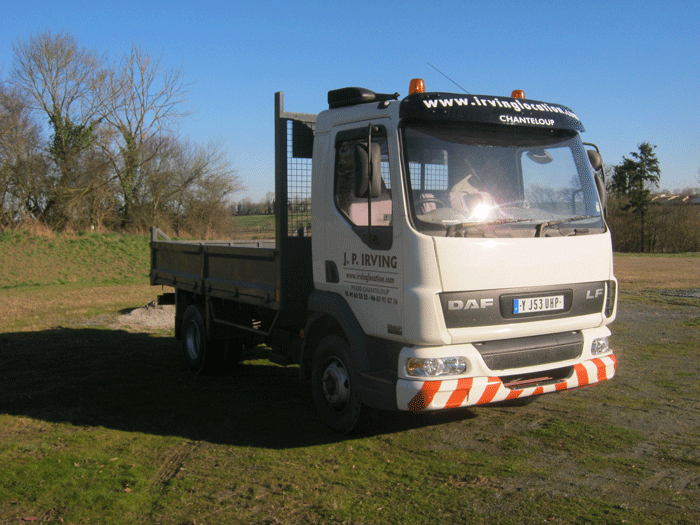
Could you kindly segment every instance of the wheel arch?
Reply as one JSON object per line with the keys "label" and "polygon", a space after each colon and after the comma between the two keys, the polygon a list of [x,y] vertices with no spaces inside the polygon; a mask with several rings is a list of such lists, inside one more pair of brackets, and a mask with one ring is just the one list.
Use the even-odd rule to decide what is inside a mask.
{"label": "wheel arch", "polygon": [[309,310],[314,312],[307,321],[305,328],[305,335],[301,358],[301,377],[307,380],[310,376],[313,354],[320,341],[325,337],[331,334],[335,334],[348,341],[353,367],[359,371],[365,370],[370,366],[366,351],[366,335],[347,302],[342,296],[336,293],[315,290],[310,295],[308,303]]}

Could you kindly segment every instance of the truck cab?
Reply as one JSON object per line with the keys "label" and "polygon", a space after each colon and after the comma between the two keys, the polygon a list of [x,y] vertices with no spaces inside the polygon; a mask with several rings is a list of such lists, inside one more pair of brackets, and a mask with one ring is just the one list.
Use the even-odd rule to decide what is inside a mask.
{"label": "truck cab", "polygon": [[329,109],[319,114],[315,124],[312,185],[312,243],[313,287],[310,306],[316,314],[307,327],[309,335],[325,323],[341,324],[336,335],[346,343],[343,357],[335,356],[317,366],[317,405],[325,402],[337,417],[356,401],[366,404],[415,412],[514,400],[595,383],[613,377],[617,363],[608,343],[609,328],[616,315],[616,289],[610,235],[604,219],[604,186],[596,172],[603,167],[596,153],[588,154],[579,134],[585,130],[577,116],[564,106],[525,99],[521,92],[509,97],[432,93],[416,88],[404,99],[359,88],[329,91]]}

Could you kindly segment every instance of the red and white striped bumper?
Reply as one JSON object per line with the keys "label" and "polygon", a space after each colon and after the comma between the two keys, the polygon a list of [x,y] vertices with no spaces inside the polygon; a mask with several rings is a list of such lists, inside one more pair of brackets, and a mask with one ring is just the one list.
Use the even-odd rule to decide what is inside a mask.
{"label": "red and white striped bumper", "polygon": [[415,412],[479,405],[556,392],[595,384],[614,377],[617,361],[614,354],[590,360],[573,366],[574,370],[570,377],[556,383],[519,389],[506,387],[498,377],[489,377],[483,376],[458,379],[419,381],[400,379],[397,384],[397,402],[399,410],[407,410]]}

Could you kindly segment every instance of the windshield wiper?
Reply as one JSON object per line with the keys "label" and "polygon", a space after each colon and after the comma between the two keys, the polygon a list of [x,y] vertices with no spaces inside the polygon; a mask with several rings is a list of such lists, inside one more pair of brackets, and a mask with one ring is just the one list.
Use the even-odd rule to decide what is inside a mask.
{"label": "windshield wiper", "polygon": [[[544,234],[544,232],[555,227],[555,226],[560,228],[562,224],[565,224],[576,221],[581,220],[599,217],[598,215],[584,215],[567,218],[568,219],[557,220],[539,223],[537,226],[536,237],[542,237]],[[585,231],[581,229],[581,233],[587,232],[589,230],[585,229]],[[579,231],[575,229],[573,233],[577,233]]]}
{"label": "windshield wiper", "polygon": [[495,220],[480,222],[466,222],[452,225],[447,228],[446,235],[448,237],[465,237],[468,230],[479,227],[484,228],[488,226],[492,226],[505,224],[526,222],[530,222],[532,219],[497,219]]}

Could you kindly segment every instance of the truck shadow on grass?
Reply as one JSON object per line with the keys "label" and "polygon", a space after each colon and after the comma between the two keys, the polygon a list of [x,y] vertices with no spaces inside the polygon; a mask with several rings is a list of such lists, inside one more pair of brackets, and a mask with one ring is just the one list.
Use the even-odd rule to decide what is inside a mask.
{"label": "truck shadow on grass", "polygon": [[[119,330],[61,327],[39,332],[0,334],[0,413],[29,417],[53,422],[182,437],[221,444],[279,449],[309,446],[340,441],[347,438],[326,428],[316,416],[308,385],[298,379],[298,367],[282,368],[262,359],[263,354],[254,349],[245,354],[243,363],[236,369],[215,377],[194,377],[185,369],[179,346],[173,338]],[[464,410],[436,416],[417,416],[410,414],[372,413],[359,435],[387,434],[417,427],[476,417],[473,412]]]}

